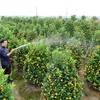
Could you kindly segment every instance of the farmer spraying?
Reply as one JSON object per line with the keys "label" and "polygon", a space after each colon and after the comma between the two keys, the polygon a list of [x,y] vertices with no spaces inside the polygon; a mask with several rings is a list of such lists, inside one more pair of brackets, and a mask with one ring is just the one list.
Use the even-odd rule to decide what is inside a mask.
{"label": "farmer spraying", "polygon": [[7,49],[6,50],[7,44],[7,40],[5,39],[1,39],[0,42],[0,59],[1,65],[4,70],[4,74],[8,74],[8,83],[13,81],[10,79],[11,67],[11,62],[10,58],[11,54],[15,51],[14,50],[13,48],[9,53]]}

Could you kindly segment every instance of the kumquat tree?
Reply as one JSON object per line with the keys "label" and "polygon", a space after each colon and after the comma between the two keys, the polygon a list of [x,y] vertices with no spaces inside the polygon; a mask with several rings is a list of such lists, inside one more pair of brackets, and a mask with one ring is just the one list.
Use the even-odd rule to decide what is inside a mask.
{"label": "kumquat tree", "polygon": [[99,91],[100,91],[100,79],[99,81],[100,75],[100,45],[96,46],[96,47],[91,56],[88,60],[87,65],[85,67],[85,77],[86,81],[88,81],[90,85],[90,86]]}
{"label": "kumquat tree", "polygon": [[75,61],[71,56],[71,52],[67,50],[63,52],[63,51],[62,51],[57,50],[53,51],[52,55],[52,59],[50,63],[48,63],[47,71],[48,69],[48,71],[44,79],[43,84],[42,91],[44,95],[47,100],[56,100],[54,99],[59,100],[81,100],[83,92],[83,88],[82,87],[83,83],[81,81],[75,66]]}
{"label": "kumquat tree", "polygon": [[41,85],[43,81],[43,77],[44,78],[47,71],[47,66],[46,66],[50,59],[50,52],[48,48],[42,43],[37,44],[39,45],[35,45],[32,47],[33,44],[30,46],[28,54],[25,55],[26,59],[24,63],[25,65],[23,69],[24,77],[29,83],[37,85]]}
{"label": "kumquat tree", "polygon": [[12,87],[13,89],[14,84],[8,84],[7,82],[8,76],[6,75],[4,75],[4,70],[0,68],[0,100],[15,100],[14,96],[12,92]]}

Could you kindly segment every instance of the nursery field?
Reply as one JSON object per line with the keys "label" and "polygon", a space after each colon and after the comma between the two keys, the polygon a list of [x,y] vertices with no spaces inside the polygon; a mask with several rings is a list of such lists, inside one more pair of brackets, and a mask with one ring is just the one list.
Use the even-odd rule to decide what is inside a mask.
{"label": "nursery field", "polygon": [[9,85],[10,84],[6,84],[6,87],[9,87],[7,91],[12,90],[13,92],[6,93],[4,81],[6,78],[6,76],[2,75],[3,73],[1,69],[1,76],[2,81],[0,84],[0,99],[5,100],[14,100],[15,97],[18,100],[99,100],[100,98],[100,19],[95,16],[94,16],[90,18],[89,19],[84,16],[80,18],[76,18],[75,14],[69,18],[62,18],[61,16],[57,18],[53,18],[45,17],[47,18],[32,17],[28,18],[20,17],[1,17],[0,22],[0,39],[3,38],[7,38],[8,42],[8,48],[9,52],[12,48],[16,49],[11,57],[12,59],[11,64],[12,62],[12,72],[11,76],[14,80],[13,84]]}

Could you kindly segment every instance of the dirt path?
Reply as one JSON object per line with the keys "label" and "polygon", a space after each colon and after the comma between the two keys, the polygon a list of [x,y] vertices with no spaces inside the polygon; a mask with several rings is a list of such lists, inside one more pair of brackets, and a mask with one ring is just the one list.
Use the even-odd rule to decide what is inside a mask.
{"label": "dirt path", "polygon": [[14,96],[16,100],[24,100],[19,94],[19,90],[17,86],[18,85],[14,86],[13,91]]}
{"label": "dirt path", "polygon": [[85,96],[84,94],[83,100],[100,100],[100,92],[96,91],[92,90],[94,89],[89,88],[88,84],[85,83],[84,86],[84,90]]}

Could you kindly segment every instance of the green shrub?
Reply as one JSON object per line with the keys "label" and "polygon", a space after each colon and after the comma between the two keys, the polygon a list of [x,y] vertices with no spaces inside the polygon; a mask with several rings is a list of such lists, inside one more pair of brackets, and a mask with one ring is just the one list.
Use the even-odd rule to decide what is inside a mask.
{"label": "green shrub", "polygon": [[[14,65],[17,70],[23,70],[23,68],[25,65],[25,60],[26,60],[25,56],[28,52],[29,51],[28,46],[24,47],[26,46],[23,47],[16,50],[15,51],[13,56],[14,60]],[[18,40],[19,45],[16,47],[18,47],[22,46],[26,44],[27,46],[27,41],[24,39],[20,39],[22,40]]]}
{"label": "green shrub", "polygon": [[67,50],[71,50],[72,52],[72,56],[76,61],[75,65],[77,69],[78,68],[81,68],[82,66],[82,56],[84,55],[83,52],[81,45],[81,41],[80,43],[79,39],[72,38],[68,40],[66,44],[66,48]]}
{"label": "green shrub", "polygon": [[86,66],[85,67],[85,77],[86,81],[88,81],[91,86],[95,89],[100,91],[100,45],[96,46],[97,49],[94,50],[91,56],[88,61]]}
{"label": "green shrub", "polygon": [[12,84],[8,84],[7,82],[8,76],[6,75],[4,75],[4,70],[2,69],[0,69],[0,100],[15,100],[13,94],[12,93],[12,89],[14,85]]}
{"label": "green shrub", "polygon": [[52,54],[52,58],[51,62],[49,62],[47,67],[48,69],[47,73],[44,79],[42,88],[42,92],[47,100],[81,100],[81,99],[83,92],[82,84],[83,84],[80,80],[79,75],[78,77],[78,73],[75,67],[75,61],[71,56],[71,52],[66,50],[65,52],[57,50],[55,50]]}
{"label": "green shrub", "polygon": [[100,44],[100,30],[97,31],[96,30],[93,36],[93,42],[98,45]]}
{"label": "green shrub", "polygon": [[6,28],[2,25],[0,23],[0,39],[3,38],[9,38],[10,37],[10,33],[11,33],[8,28]]}
{"label": "green shrub", "polygon": [[5,38],[7,39],[8,43],[8,49],[10,49],[15,48],[18,44],[18,40],[12,33],[8,28],[6,28],[2,25],[0,25],[0,39]]}
{"label": "green shrub", "polygon": [[43,81],[43,79],[47,71],[46,63],[47,64],[49,62],[50,56],[49,48],[42,43],[41,43],[37,45],[32,46],[34,45],[31,45],[30,49],[29,47],[29,51],[26,55],[25,65],[23,69],[24,77],[26,80],[32,84],[38,85],[42,85],[41,84]]}

